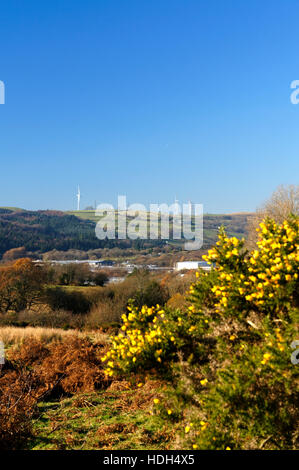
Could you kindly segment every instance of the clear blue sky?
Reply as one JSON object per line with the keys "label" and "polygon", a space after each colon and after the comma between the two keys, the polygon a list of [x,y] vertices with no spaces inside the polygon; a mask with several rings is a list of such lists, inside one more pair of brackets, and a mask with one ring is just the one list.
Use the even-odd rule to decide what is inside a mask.
{"label": "clear blue sky", "polygon": [[0,204],[35,209],[71,209],[75,207],[76,187],[80,184],[82,195],[82,207],[98,202],[115,203],[118,194],[126,194],[130,202],[150,203],[173,202],[175,194],[180,201],[203,203],[205,211],[216,213],[253,210],[280,184],[298,183],[299,165],[299,107],[290,103],[290,82],[299,78],[299,0],[38,0],[0,2],[0,79],[6,84],[6,105],[0,105],[0,147],[1,169]]}

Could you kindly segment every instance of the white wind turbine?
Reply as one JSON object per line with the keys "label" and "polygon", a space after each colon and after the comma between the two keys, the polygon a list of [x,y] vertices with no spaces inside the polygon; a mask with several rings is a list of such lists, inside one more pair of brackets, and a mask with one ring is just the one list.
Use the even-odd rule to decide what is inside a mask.
{"label": "white wind turbine", "polygon": [[80,188],[78,185],[77,201],[77,209],[79,212],[80,208],[80,201],[81,197]]}

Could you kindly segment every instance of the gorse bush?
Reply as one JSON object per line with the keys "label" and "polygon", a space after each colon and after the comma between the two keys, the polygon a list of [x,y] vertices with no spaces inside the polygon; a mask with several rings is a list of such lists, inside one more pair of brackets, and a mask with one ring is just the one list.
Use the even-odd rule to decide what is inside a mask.
{"label": "gorse bush", "polygon": [[291,318],[289,322],[279,322],[280,327],[276,327],[272,324],[266,321],[261,324],[258,333],[259,337],[255,337],[256,333],[248,331],[244,339],[236,334],[230,337],[231,346],[227,346],[227,341],[222,340],[215,355],[219,366],[216,372],[210,366],[206,368],[205,372],[209,378],[206,392],[201,393],[202,402],[200,410],[208,424],[207,430],[193,437],[199,448],[208,449],[225,448],[226,445],[234,449],[270,448],[275,449],[295,449],[298,445],[298,402],[299,398],[298,387],[298,371],[291,361],[291,346],[298,323],[298,311],[296,315],[290,314]]}
{"label": "gorse bush", "polygon": [[244,240],[239,240],[235,238],[228,239],[223,228],[220,232],[219,239],[216,247],[210,250],[204,260],[216,263],[219,279],[212,289],[217,299],[215,306],[220,313],[233,313],[231,309],[237,310],[239,315],[244,315],[253,310],[272,314],[282,309],[287,310],[290,305],[298,305],[299,281],[298,277],[299,259],[299,241],[298,218],[292,220],[279,225],[270,219],[268,219],[260,224],[259,232],[260,236],[257,242],[257,248],[249,254],[243,250]]}
{"label": "gorse bush", "polygon": [[123,322],[120,333],[112,338],[112,348],[102,359],[103,362],[107,361],[106,373],[111,377],[115,370],[122,371],[131,371],[145,366],[149,367],[154,364],[161,363],[163,358],[172,351],[171,344],[173,337],[169,335],[169,331],[165,328],[166,324],[165,314],[164,310],[158,308],[143,306],[140,311],[135,306],[128,306],[129,311],[128,315],[123,314],[122,318]]}
{"label": "gorse bush", "polygon": [[227,449],[293,449],[298,447],[298,366],[291,361],[293,340],[298,339],[298,316],[299,220],[297,216],[279,225],[269,219],[260,224],[256,249],[248,253],[244,247],[244,240],[226,237],[224,229],[220,230],[218,242],[205,259],[214,266],[210,272],[198,272],[196,280],[187,291],[188,307],[184,310],[155,307],[144,307],[140,309],[131,304],[128,313],[123,315],[123,323],[119,334],[111,338],[111,348],[102,359],[106,366],[106,373],[110,376],[124,374],[133,371],[139,374],[153,372],[167,378],[169,386],[163,400],[156,400],[155,408],[162,420],[182,422],[182,430],[176,445],[181,448]]}

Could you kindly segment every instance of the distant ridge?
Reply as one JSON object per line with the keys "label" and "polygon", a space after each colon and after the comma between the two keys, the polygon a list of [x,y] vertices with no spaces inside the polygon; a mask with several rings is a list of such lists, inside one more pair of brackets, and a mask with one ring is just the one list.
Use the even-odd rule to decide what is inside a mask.
{"label": "distant ridge", "polygon": [[[204,243],[203,248],[207,248],[213,245],[217,240],[219,228],[223,224],[226,228],[229,236],[243,237],[246,236],[248,221],[253,215],[253,213],[247,212],[237,212],[239,213],[223,214],[212,214],[208,213],[203,215]],[[67,214],[72,215],[81,219],[91,221],[95,223],[101,218],[95,215],[95,210],[81,210],[79,211],[68,211]],[[128,220],[133,219],[135,214],[130,213],[128,216]],[[139,215],[146,217],[150,212],[142,213]],[[177,246],[181,241],[174,242]]]}
{"label": "distant ridge", "polygon": [[[157,246],[162,246],[168,243],[180,249],[183,245],[184,240],[145,240],[129,240],[110,239],[100,240],[95,237],[95,226],[99,218],[95,216],[95,211],[71,211],[67,212],[57,211],[30,211],[18,208],[8,207],[0,207],[0,258],[7,250],[24,246],[27,252],[41,254],[53,250],[66,251],[72,249],[86,251],[101,248],[124,248],[145,249]],[[219,228],[222,224],[226,227],[228,236],[236,236],[240,238],[246,235],[248,220],[253,214],[247,213],[221,214],[216,215],[206,214],[203,219],[204,239],[203,249],[209,248],[216,243]],[[135,217],[131,215],[128,220]]]}
{"label": "distant ridge", "polygon": [[15,207],[10,207],[0,206],[0,210],[3,209],[3,210],[7,210],[15,212],[25,212],[26,210],[21,208]]}

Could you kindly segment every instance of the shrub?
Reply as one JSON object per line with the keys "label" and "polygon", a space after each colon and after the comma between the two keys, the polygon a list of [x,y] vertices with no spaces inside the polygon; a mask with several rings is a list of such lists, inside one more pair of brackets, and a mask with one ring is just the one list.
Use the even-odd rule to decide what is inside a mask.
{"label": "shrub", "polygon": [[183,427],[177,443],[180,448],[225,449],[254,449],[259,448],[282,449],[295,449],[298,445],[298,367],[291,362],[291,344],[298,336],[298,318],[299,218],[294,218],[279,225],[267,218],[260,226],[257,248],[249,253],[244,248],[244,240],[227,237],[222,228],[217,243],[205,258],[215,267],[209,272],[198,272],[196,282],[191,285],[188,294],[189,306],[185,311],[144,307],[140,310],[131,305],[128,314],[124,314],[120,333],[111,338],[112,347],[102,359],[106,366],[106,372],[109,376],[130,371],[139,372],[151,371],[168,378],[170,385],[164,400],[156,410],[164,420],[182,420]]}
{"label": "shrub", "polygon": [[74,336],[66,337],[61,341],[47,343],[31,338],[27,338],[19,347],[8,351],[8,359],[12,363],[15,370],[21,370],[30,368],[39,379],[40,384],[39,389],[39,394],[50,390],[52,394],[63,393],[74,393],[80,391],[90,391],[103,386],[106,382],[102,369],[102,363],[100,359],[102,351],[107,346],[102,343],[93,343],[89,338],[80,338],[74,334]]}
{"label": "shrub", "polygon": [[239,240],[235,238],[228,239],[222,228],[217,246],[209,251],[208,255],[204,257],[210,263],[216,263],[219,279],[212,289],[217,299],[216,307],[218,312],[224,314],[236,314],[245,316],[249,312],[253,310],[265,314],[274,314],[283,310],[287,311],[290,306],[298,306],[299,280],[298,276],[299,268],[299,218],[295,218],[280,225],[269,219],[260,224],[257,248],[248,255],[243,250],[244,240]]}
{"label": "shrub", "polygon": [[47,344],[33,338],[28,338],[18,347],[8,349],[8,359],[0,376],[0,449],[15,449],[21,446],[24,448],[24,441],[31,435],[31,422],[38,401],[46,397],[55,397],[83,392],[89,392],[99,388],[107,387],[110,383],[105,377],[100,358],[107,346],[103,343],[94,343],[86,338],[71,337],[59,342],[54,342]]}
{"label": "shrub", "polygon": [[48,270],[48,274],[50,279],[52,283],[65,286],[83,286],[87,285],[92,284],[99,286],[103,286],[108,280],[107,274],[103,271],[99,271],[93,272],[90,267],[87,263],[70,263],[65,265],[52,265]]}
{"label": "shrub", "polygon": [[145,305],[149,307],[159,304],[160,305],[164,305],[169,298],[169,296],[165,288],[162,287],[156,280],[152,280],[146,285],[142,288],[140,288],[132,295],[131,299],[134,300],[134,304],[139,308]]}
{"label": "shrub", "polygon": [[35,411],[36,397],[32,389],[32,385],[34,380],[30,371],[8,371],[3,378],[0,375],[0,450],[14,449],[18,449],[30,435],[31,431],[31,419]]}
{"label": "shrub", "polygon": [[261,222],[267,217],[271,218],[277,223],[281,224],[282,223],[290,218],[290,214],[299,215],[299,185],[291,185],[285,186],[281,185],[276,189],[272,195],[256,212],[253,217],[250,217],[248,225],[248,234],[246,242],[246,246],[253,250],[255,246],[257,239],[256,229]]}
{"label": "shrub", "polygon": [[140,308],[144,305],[150,306],[158,304],[162,305],[169,299],[167,289],[160,285],[158,281],[152,277],[148,271],[144,270],[137,270],[119,284],[104,286],[99,294],[97,301],[91,310],[88,321],[88,326],[98,327],[110,323],[120,323],[122,314],[127,308],[132,299],[135,305]]}
{"label": "shrub", "polygon": [[[299,417],[298,404],[299,397],[298,386],[298,367],[291,363],[291,344],[298,331],[298,311],[289,311],[289,319],[275,322],[266,317],[257,328],[238,329],[232,327],[230,332],[227,328],[227,324],[223,324],[222,334],[217,338],[217,346],[213,353],[212,360],[200,372],[207,381],[203,388],[191,378],[189,385],[188,395],[198,400],[198,406],[194,406],[188,418],[193,422],[192,432],[182,438],[183,444],[191,447],[194,445],[201,449],[225,449],[228,445],[229,449],[298,449],[298,438],[297,425]],[[181,378],[187,375],[186,370],[181,374]]]}
{"label": "shrub", "polygon": [[5,313],[3,312],[13,311],[17,312],[29,308],[33,305],[41,301],[44,286],[46,282],[46,274],[42,267],[35,264],[29,258],[23,258],[16,261],[11,265],[0,267],[0,312]]}
{"label": "shrub", "polygon": [[75,314],[83,313],[87,313],[90,309],[92,305],[92,301],[86,296],[82,293],[74,290],[68,291],[62,288],[58,287],[53,288],[51,287],[46,290],[45,298],[46,302],[52,310],[63,310],[71,312]]}

